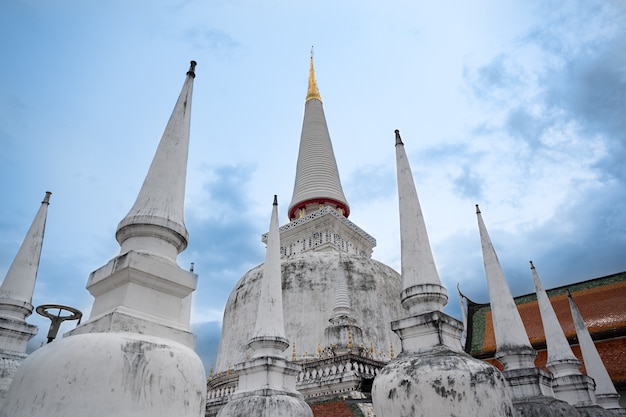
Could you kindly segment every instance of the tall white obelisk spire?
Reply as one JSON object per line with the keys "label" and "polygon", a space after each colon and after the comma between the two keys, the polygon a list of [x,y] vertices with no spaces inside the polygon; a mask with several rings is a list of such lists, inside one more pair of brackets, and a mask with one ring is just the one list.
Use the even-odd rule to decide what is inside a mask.
{"label": "tall white obelisk spire", "polygon": [[253,337],[248,343],[254,350],[254,356],[268,356],[280,355],[290,345],[285,336],[283,312],[281,271],[280,260],[280,239],[278,227],[278,209],[277,196],[274,196],[274,200],[268,236],[263,278],[255,327]]}
{"label": "tall white obelisk spire", "polygon": [[217,417],[247,417],[251,416],[264,417],[313,417],[312,410],[296,389],[296,376],[301,370],[301,366],[286,360],[282,354],[289,345],[285,336],[282,301],[282,281],[280,263],[280,239],[278,223],[278,210],[277,195],[274,199],[267,241],[266,256],[264,264],[260,298],[253,336],[247,344],[253,350],[251,359],[235,366],[235,372],[239,375],[238,388],[229,401],[218,413]]}
{"label": "tall white obelisk spire", "polygon": [[8,271],[4,280],[0,286],[0,316],[14,318],[22,320],[31,315],[33,310],[32,300],[41,254],[50,196],[51,192],[47,192],[26,236]]}
{"label": "tall white obelisk spire", "polygon": [[417,314],[430,311],[442,311],[447,302],[448,297],[446,289],[442,285],[435,264],[422,212],[405,149],[398,130],[395,130],[396,143],[395,147],[396,151],[401,247],[401,273],[403,280],[403,290],[401,296],[403,306],[409,310],[410,314]]}
{"label": "tall white obelisk spire", "polygon": [[26,357],[27,342],[37,333],[37,327],[26,322],[26,318],[32,314],[33,310],[32,299],[40,261],[50,196],[51,192],[46,192],[40,207],[0,287],[0,408],[2,407],[6,394],[17,368]]}
{"label": "tall white obelisk spire", "polygon": [[[447,299],[447,291],[441,284],[432,253],[410,166],[399,131],[395,130],[396,161],[399,203],[403,289],[400,296],[402,305],[408,310],[406,317],[391,323],[392,330],[398,334],[402,342],[402,353],[383,368],[373,382],[372,399],[376,415],[384,417],[448,417],[454,415],[468,415],[486,417],[511,416],[512,406],[502,374],[493,366],[470,356],[461,350],[460,338],[463,330],[462,323],[443,312]],[[454,393],[452,400],[447,393]]]}
{"label": "tall white obelisk spire", "polygon": [[546,366],[552,373],[554,379],[553,388],[555,397],[575,406],[588,406],[596,403],[596,398],[594,392],[594,383],[589,377],[580,372],[581,363],[573,353],[546,292],[541,282],[540,278],[532,261],[530,262],[531,269],[547,346],[547,359]]}
{"label": "tall white obelisk spire", "polygon": [[507,283],[495,250],[492,243],[483,220],[479,207],[476,204],[476,209],[485,271],[488,284],[494,330],[497,348],[496,357],[504,366],[505,370],[510,370],[528,368],[534,368],[534,361],[537,354],[535,350],[531,345],[526,331]]}
{"label": "tall white obelisk spire", "polygon": [[[620,409],[619,402],[619,396],[593,341],[586,326],[583,318],[571,294],[568,294],[568,299],[575,328],[587,374],[595,380],[595,395],[598,404],[604,408],[609,409]],[[622,415],[626,415],[625,411],[621,410]]]}
{"label": "tall white obelisk spire", "polygon": [[184,200],[188,153],[192,95],[196,62],[192,61],[181,92],[164,132],[144,182],[135,203],[127,215],[118,225],[116,237],[121,247],[121,255],[131,250],[155,253],[175,261],[177,255],[187,247],[188,235],[184,222]]}

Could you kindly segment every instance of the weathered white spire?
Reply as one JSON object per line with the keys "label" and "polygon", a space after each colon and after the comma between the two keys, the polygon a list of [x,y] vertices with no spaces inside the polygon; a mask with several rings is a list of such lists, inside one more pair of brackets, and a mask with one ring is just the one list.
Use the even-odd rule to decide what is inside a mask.
{"label": "weathered white spire", "polygon": [[325,337],[326,347],[330,348],[336,356],[350,352],[354,346],[360,346],[363,342],[362,328],[354,317],[350,302],[348,286],[344,267],[340,255],[340,261],[339,266],[336,270],[336,279],[335,300],[333,310],[333,317],[329,320],[330,324],[326,328],[324,333]]}
{"label": "weathered white spire", "polygon": [[40,260],[49,200],[51,193],[46,191],[44,199],[0,287],[0,410],[3,406],[7,391],[19,366],[26,357],[27,343],[37,332],[37,327],[26,322],[26,318],[31,315],[33,310],[32,299]]}
{"label": "weathered white spire", "polygon": [[579,373],[578,369],[581,365],[579,360],[574,355],[559,322],[538,274],[532,260],[530,264],[543,326],[546,339],[547,351],[547,359],[546,366],[550,369],[554,376],[558,376],[563,373]]}
{"label": "weathered white spire", "polygon": [[275,194],[274,199],[268,236],[265,261],[257,316],[254,333],[248,344],[253,349],[255,357],[280,355],[289,345],[288,341],[285,336],[282,297],[282,287],[280,257],[280,237],[278,227],[278,207],[277,198]]}
{"label": "weathered white spire", "polygon": [[430,311],[442,311],[447,302],[447,291],[442,285],[436,268],[421,208],[415,186],[412,173],[399,131],[395,129],[397,173],[399,204],[401,247],[401,273],[403,280],[403,290],[401,296],[403,306],[409,310],[410,314],[417,314]]}
{"label": "weathered white spire", "polygon": [[264,265],[258,311],[254,333],[248,344],[254,353],[250,359],[235,366],[234,371],[239,375],[237,387],[230,400],[218,413],[217,417],[247,417],[251,416],[266,417],[314,417],[311,409],[296,388],[296,377],[302,368],[296,363],[287,361],[281,353],[290,345],[285,337],[282,303],[282,285],[280,261],[280,238],[278,226],[278,209],[277,198],[275,195],[267,241],[266,257]]}
{"label": "weathered white spire", "polygon": [[107,417],[111,415],[141,417],[198,417],[204,412],[206,397],[206,379],[201,360],[193,349],[194,337],[189,329],[192,294],[196,287],[197,275],[176,265],[176,256],[187,245],[187,234],[183,221],[183,203],[188,142],[191,93],[195,62],[192,62],[177,104],[166,128],[147,176],[134,206],[118,227],[116,237],[121,246],[121,253],[90,274],[86,288],[94,297],[90,318],[61,338],[37,350],[27,357],[17,370],[0,413],[0,417],[24,416],[35,417]]}
{"label": "weathered white spire", "polygon": [[33,310],[32,300],[42,249],[48,207],[51,193],[47,191],[37,213],[12,263],[0,288],[0,316],[22,320],[31,315]]}
{"label": "weathered white spire", "polygon": [[299,151],[293,195],[288,211],[289,219],[293,220],[303,216],[308,212],[317,210],[322,206],[330,205],[346,217],[349,216],[350,209],[343,191],[321,100],[315,79],[315,75],[313,67],[313,57],[311,56],[309,79]]}
{"label": "weathered white spire", "polygon": [[595,380],[595,394],[598,405],[608,409],[619,409],[619,396],[590,335],[584,320],[573,299],[571,292],[568,296],[569,303],[578,340],[587,374]]}
{"label": "weathered white spire", "polygon": [[440,282],[433,258],[410,167],[399,132],[395,129],[398,192],[400,211],[401,257],[403,284],[401,295],[402,305],[408,309],[407,316],[391,323],[391,328],[401,338],[402,352],[397,358],[393,358],[379,373],[374,380],[372,388],[372,401],[376,415],[386,417],[444,417],[462,415],[488,417],[512,416],[512,406],[503,375],[493,366],[462,351],[460,340],[463,329],[462,323],[442,311],[447,299],[447,293]]}
{"label": "weathered white spire", "polygon": [[337,319],[343,317],[352,317],[352,310],[348,293],[348,289],[346,279],[345,272],[343,268],[338,268],[337,271],[336,284],[335,301],[333,311],[333,316]]}
{"label": "weathered white spire", "polygon": [[510,291],[496,253],[482,218],[480,209],[476,204],[476,210],[480,235],[485,270],[488,285],[494,331],[497,346],[496,357],[504,366],[506,370],[529,368],[534,368],[534,360],[536,356],[536,351],[531,345],[520,315]]}
{"label": "weathered white spire", "polygon": [[595,403],[595,399],[593,382],[585,375],[580,372],[581,363],[573,353],[546,292],[542,284],[533,262],[530,261],[531,269],[547,346],[547,359],[546,366],[552,373],[554,379],[553,388],[555,397],[576,406],[587,406]]}
{"label": "weathered white spire", "polygon": [[121,247],[121,254],[132,250],[157,254],[175,261],[178,254],[187,247],[188,235],[184,222],[184,200],[189,138],[192,93],[196,62],[192,61],[180,95],[165,129],[151,165],[135,203],[127,215],[118,225],[116,237]]}

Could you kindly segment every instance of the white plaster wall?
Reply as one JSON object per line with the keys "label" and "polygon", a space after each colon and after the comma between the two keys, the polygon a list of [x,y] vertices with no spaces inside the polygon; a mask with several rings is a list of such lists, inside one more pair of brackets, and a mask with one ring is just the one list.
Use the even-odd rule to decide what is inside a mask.
{"label": "white plaster wall", "polygon": [[[375,260],[361,256],[341,254],[331,249],[322,251],[311,251],[283,259],[281,264],[283,285],[283,303],[286,337],[292,345],[285,353],[285,357],[291,358],[294,339],[298,359],[306,352],[312,355],[316,354],[318,343],[324,343],[324,332],[333,314],[337,268],[344,268],[354,318],[363,330],[364,345],[368,348],[371,340],[376,350],[385,350],[388,360],[390,343],[392,339],[395,352],[400,352],[400,340],[391,330],[390,322],[401,317],[400,293],[402,288],[400,275],[391,268]],[[262,272],[261,264],[246,273],[236,285],[230,296],[225,309],[221,339],[216,368],[216,372],[222,372],[247,358],[246,345],[255,325],[260,287],[259,282]]]}

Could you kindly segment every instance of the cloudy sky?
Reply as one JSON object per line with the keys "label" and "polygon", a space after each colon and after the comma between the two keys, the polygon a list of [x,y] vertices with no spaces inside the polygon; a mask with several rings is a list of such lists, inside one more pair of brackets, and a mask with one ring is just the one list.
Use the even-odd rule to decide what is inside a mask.
{"label": "cloudy sky", "polygon": [[[533,259],[547,289],[626,270],[626,21],[626,6],[619,0],[594,0],[509,2],[494,0],[422,2],[395,0],[379,2],[321,0],[316,2],[230,0],[178,1],[17,0],[0,2],[0,188],[0,276],[4,276],[47,190],[53,191],[34,302],[67,304],[88,313],[93,299],[85,289],[87,276],[118,253],[114,229],[133,204],[192,59],[198,62],[194,91],[185,219],[191,237],[188,249],[179,256],[179,264],[186,269],[193,261],[199,278],[192,319],[200,354],[208,365],[214,360],[224,302],[239,277],[265,258],[260,236],[268,228],[273,194],[278,194],[282,224],[291,198],[307,83],[310,47],[314,44],[316,73],[344,189],[351,207],[350,219],[379,240],[373,257],[399,270],[399,244],[393,129],[400,129],[410,159],[440,275],[451,295],[448,312],[460,318],[456,285],[476,302],[488,301],[474,208],[478,202],[514,296],[533,292],[528,260]],[[35,314],[28,320],[42,329],[30,346],[40,346],[49,323]]]}

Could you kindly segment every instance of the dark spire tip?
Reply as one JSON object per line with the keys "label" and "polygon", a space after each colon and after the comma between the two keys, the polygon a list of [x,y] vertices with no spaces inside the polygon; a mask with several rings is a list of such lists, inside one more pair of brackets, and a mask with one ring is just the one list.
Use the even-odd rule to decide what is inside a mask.
{"label": "dark spire tip", "polygon": [[194,60],[190,61],[190,66],[189,71],[185,74],[192,77],[195,78],[195,68],[197,64],[198,63]]}
{"label": "dark spire tip", "polygon": [[273,205],[277,206],[278,204],[277,199],[277,195],[274,195],[274,198]]}
{"label": "dark spire tip", "polygon": [[399,130],[397,129],[393,132],[395,132],[396,145],[403,144],[400,134]]}
{"label": "dark spire tip", "polygon": [[50,191],[46,191],[45,194],[44,198],[42,202],[43,203],[49,204],[50,197],[52,193]]}
{"label": "dark spire tip", "polygon": [[476,206],[476,212],[477,214],[481,213],[480,209],[478,204],[474,205]]}
{"label": "dark spire tip", "polygon": [[535,267],[532,260],[528,262],[530,262],[530,267],[531,269],[535,269]]}

